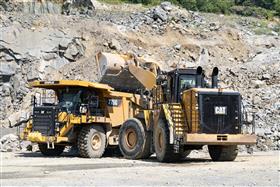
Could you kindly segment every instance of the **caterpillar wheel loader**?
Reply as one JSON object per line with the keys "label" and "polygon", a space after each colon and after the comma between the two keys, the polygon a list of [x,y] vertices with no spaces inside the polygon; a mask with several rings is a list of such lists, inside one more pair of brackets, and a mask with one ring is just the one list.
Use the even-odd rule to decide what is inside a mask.
{"label": "caterpillar wheel loader", "polygon": [[[237,145],[249,145],[256,144],[256,136],[254,133],[254,124],[252,124],[252,132],[246,132],[242,129],[244,125],[242,120],[243,116],[241,106],[241,96],[239,92],[226,89],[218,88],[218,68],[214,68],[212,74],[212,85],[207,84],[205,79],[204,70],[200,67],[197,68],[177,69],[167,72],[162,72],[157,64],[150,61],[142,61],[132,56],[123,56],[114,54],[98,53],[97,59],[99,70],[101,77],[101,81],[117,89],[133,93],[138,92],[142,96],[146,95],[150,104],[147,108],[141,111],[140,115],[136,116],[125,121],[120,129],[118,138],[120,150],[125,158],[134,159],[140,158],[144,147],[150,147],[149,153],[155,153],[158,160],[162,162],[170,162],[184,159],[192,150],[201,149],[204,145],[208,146],[209,153],[213,161],[234,161],[238,153]],[[118,84],[125,79],[125,85]]]}
{"label": "caterpillar wheel loader", "polygon": [[[37,143],[42,154],[46,156],[57,156],[63,153],[65,146],[77,146],[79,151],[80,156],[88,158],[101,158],[106,148],[117,148],[118,142],[118,137],[120,126],[128,119],[141,115],[141,111],[146,104],[140,95],[116,91],[111,87],[105,84],[95,83],[83,81],[65,80],[57,81],[36,81],[31,83],[31,87],[37,91],[33,100],[33,110],[31,118],[27,121],[26,125],[20,135],[21,139]],[[145,148],[138,156],[145,157],[150,156],[150,152]]]}

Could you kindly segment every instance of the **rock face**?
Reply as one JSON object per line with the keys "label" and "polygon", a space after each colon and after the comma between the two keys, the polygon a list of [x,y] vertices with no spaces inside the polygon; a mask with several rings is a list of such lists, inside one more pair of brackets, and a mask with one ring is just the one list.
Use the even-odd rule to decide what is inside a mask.
{"label": "rock face", "polygon": [[95,14],[95,8],[91,0],[63,0],[59,1],[51,0],[4,0],[0,2],[0,10],[3,11],[20,11],[25,13],[38,14],[55,14],[76,15],[81,15],[94,16]]}
{"label": "rock face", "polygon": [[[28,117],[31,109],[31,99],[32,91],[28,84],[34,80],[72,79],[96,81],[97,77],[95,54],[100,51],[128,53],[133,53],[137,56],[149,59],[156,59],[164,70],[169,70],[173,67],[194,67],[201,65],[205,70],[208,78],[213,67],[217,66],[221,70],[220,83],[221,87],[231,88],[241,92],[247,111],[256,115],[256,132],[259,136],[257,148],[261,150],[279,149],[279,125],[280,93],[279,66],[280,56],[279,52],[280,40],[276,34],[256,35],[252,29],[256,25],[262,21],[254,18],[239,17],[235,18],[210,14],[203,14],[186,10],[173,5],[168,2],[163,2],[159,6],[148,8],[139,7],[134,5],[99,5],[100,9],[93,12],[94,8],[91,1],[82,1],[78,0],[66,1],[62,4],[57,1],[18,1],[6,0],[0,2],[0,125],[6,127],[17,122],[16,118]],[[252,121],[252,115],[249,115],[248,121]],[[17,116],[17,112],[25,114]]]}

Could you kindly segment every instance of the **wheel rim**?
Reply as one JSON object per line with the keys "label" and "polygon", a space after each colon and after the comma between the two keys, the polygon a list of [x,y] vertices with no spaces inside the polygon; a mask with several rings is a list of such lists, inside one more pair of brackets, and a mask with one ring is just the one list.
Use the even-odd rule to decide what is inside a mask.
{"label": "wheel rim", "polygon": [[163,134],[161,129],[159,129],[158,136],[158,142],[157,140],[158,144],[158,147],[160,152],[162,152],[163,142]]}
{"label": "wheel rim", "polygon": [[134,129],[130,128],[128,129],[127,130],[125,136],[125,138],[126,144],[128,148],[132,149],[136,146],[137,140],[137,135]]}
{"label": "wheel rim", "polygon": [[101,138],[99,134],[94,134],[91,139],[91,146],[93,150],[99,150],[101,146]]}

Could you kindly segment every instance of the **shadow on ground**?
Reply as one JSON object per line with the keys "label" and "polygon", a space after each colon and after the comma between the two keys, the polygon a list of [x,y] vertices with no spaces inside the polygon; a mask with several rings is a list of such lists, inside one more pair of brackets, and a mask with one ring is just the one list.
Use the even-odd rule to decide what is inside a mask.
{"label": "shadow on ground", "polygon": [[[76,153],[70,153],[66,152],[61,155],[62,156],[53,157],[49,157],[42,155],[39,151],[37,152],[24,152],[16,153],[16,157],[23,157],[42,158],[62,158],[60,159],[67,158],[73,158],[90,159],[88,158],[82,158]],[[202,163],[209,162],[212,160],[208,158],[189,158],[189,157],[184,160],[176,162],[169,163],[165,163],[163,164],[168,164],[185,163]],[[156,156],[153,155],[149,158],[140,160],[140,161],[148,163],[158,163],[160,164],[157,159]],[[125,158],[118,154],[116,155],[110,155],[108,154],[103,157],[104,158],[108,158],[121,159],[125,159]]]}

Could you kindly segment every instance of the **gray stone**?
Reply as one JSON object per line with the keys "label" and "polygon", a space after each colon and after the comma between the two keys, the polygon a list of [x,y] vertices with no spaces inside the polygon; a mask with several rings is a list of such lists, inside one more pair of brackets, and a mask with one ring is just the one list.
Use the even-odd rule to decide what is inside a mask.
{"label": "gray stone", "polygon": [[66,15],[81,15],[94,16],[95,14],[95,8],[91,0],[65,0],[62,7],[62,13]]}
{"label": "gray stone", "polygon": [[280,102],[276,102],[275,104],[274,102],[274,107],[276,110],[280,110]]}
{"label": "gray stone", "polygon": [[71,43],[66,50],[64,54],[64,55],[67,59],[72,60],[74,61],[76,57],[79,53],[79,51],[77,47],[74,43]]}
{"label": "gray stone", "polygon": [[172,9],[172,7],[171,2],[165,1],[160,4],[161,8],[165,10],[166,11],[171,11]]}
{"label": "gray stone", "polygon": [[158,25],[154,24],[152,26],[153,29],[158,29]]}
{"label": "gray stone", "polygon": [[174,49],[178,50],[178,52],[181,48],[181,45],[180,44],[176,44],[174,47]]}
{"label": "gray stone", "polygon": [[59,43],[59,47],[62,49],[67,49],[67,48],[69,44],[72,40],[68,38],[66,38],[62,39]]}
{"label": "gray stone", "polygon": [[279,34],[277,32],[273,31],[271,31],[271,34],[274,36],[278,36]]}
{"label": "gray stone", "polygon": [[271,75],[269,74],[263,74],[262,76],[262,80],[269,80],[271,77]]}
{"label": "gray stone", "polygon": [[16,73],[17,65],[16,65],[13,63],[8,63],[0,62],[0,75],[5,75],[10,76],[15,74]]}
{"label": "gray stone", "polygon": [[58,56],[54,53],[47,53],[43,55],[43,59],[47,61],[51,60],[56,58]]}
{"label": "gray stone", "polygon": [[0,140],[0,151],[3,152],[9,152],[16,151],[20,150],[20,146],[19,137],[13,134],[6,134],[8,135],[4,135]]}
{"label": "gray stone", "polygon": [[158,7],[156,9],[155,7],[153,14],[153,18],[156,19],[154,20],[159,19],[164,22],[167,21],[168,17],[167,13],[162,9],[163,8]]}
{"label": "gray stone", "polygon": [[209,24],[209,27],[210,31],[216,31],[220,29],[220,25],[217,23],[216,23],[213,22]]}
{"label": "gray stone", "polygon": [[259,88],[265,85],[265,82],[260,80],[253,80],[251,81],[252,85],[256,88]]}
{"label": "gray stone", "polygon": [[34,66],[36,65],[30,65],[28,68],[27,76],[27,80],[29,81],[38,80],[40,79],[40,75],[38,69]]}
{"label": "gray stone", "polygon": [[10,96],[12,89],[13,89],[10,83],[4,83],[2,86],[2,94],[0,95],[6,96]]}

